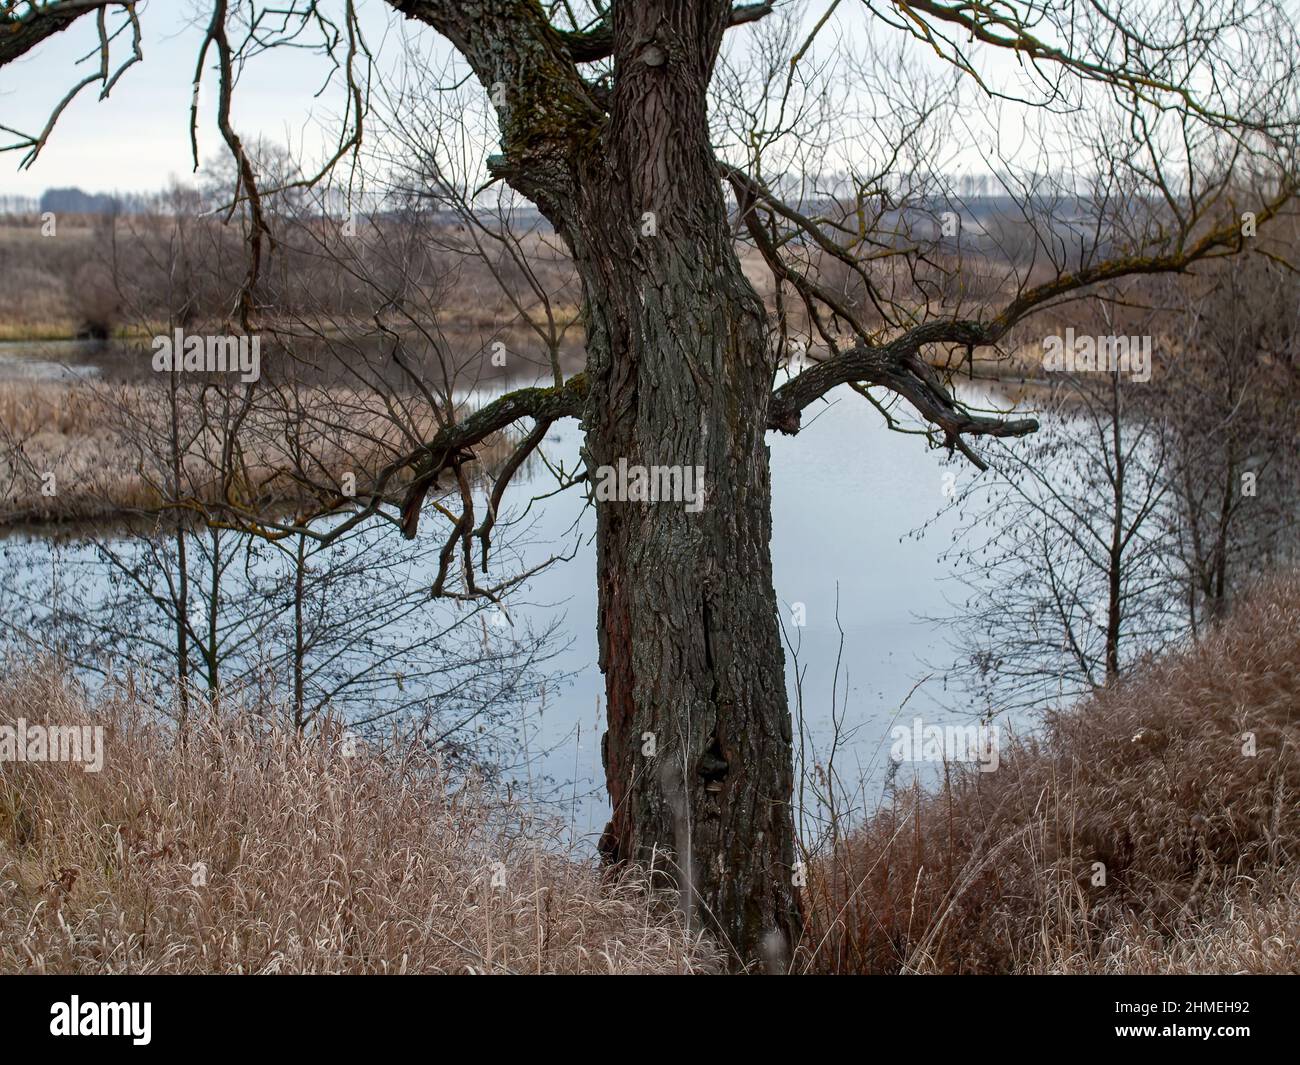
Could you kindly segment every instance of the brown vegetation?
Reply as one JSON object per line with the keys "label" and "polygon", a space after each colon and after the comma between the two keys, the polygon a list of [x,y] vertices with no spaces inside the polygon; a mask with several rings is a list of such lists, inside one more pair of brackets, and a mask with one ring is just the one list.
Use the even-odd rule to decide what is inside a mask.
{"label": "brown vegetation", "polygon": [[555,828],[443,774],[432,755],[418,748],[374,750],[360,744],[348,758],[345,735],[329,727],[310,740],[259,718],[215,710],[179,744],[126,685],[93,702],[49,672],[26,671],[0,681],[0,722],[100,723],[106,730],[104,767],[98,774],[67,763],[0,763],[0,971],[10,973],[683,973],[709,966],[710,956],[636,882],[604,883],[596,867],[546,845]]}
{"label": "brown vegetation", "polygon": [[[1069,710],[1048,716],[1042,736],[1016,739],[993,774],[952,767],[938,793],[903,793],[813,866],[806,898],[816,969],[838,972],[1173,972],[1300,972],[1300,803],[1300,577],[1264,583],[1239,605],[1231,620],[1198,645],[1132,672],[1131,678]],[[1244,752],[1253,733],[1254,757]]]}
{"label": "brown vegetation", "polygon": [[[700,972],[716,960],[636,884],[603,882],[596,864],[563,853],[548,825],[468,784],[454,785],[425,751],[365,749],[345,758],[337,729],[304,739],[268,726],[264,717],[213,711],[182,746],[125,684],[93,702],[52,674],[28,670],[0,682],[0,719],[107,725],[107,755],[102,773],[48,764],[0,765],[0,970],[66,972]],[[1070,711],[1052,715],[1042,736],[1014,741],[992,775],[952,768],[941,791],[904,794],[813,864],[805,897],[808,925],[799,972],[934,972],[1173,973],[1300,971],[1300,884],[1294,863],[1300,837],[1300,765],[1294,755],[1300,732],[1300,579],[1291,576],[1259,587],[1221,630]],[[1244,733],[1254,733],[1255,756],[1243,754]],[[1105,864],[1105,885],[1096,884],[1097,861]]]}
{"label": "brown vegetation", "polygon": [[[0,382],[0,526],[122,517],[157,513],[174,507],[177,499],[210,503],[222,497],[222,437],[219,418],[203,407],[202,394],[185,396],[181,408],[185,437],[181,493],[175,489],[167,448],[170,437],[169,393],[162,385],[43,382]],[[409,431],[434,436],[438,426],[426,409],[409,418],[414,430],[397,426],[374,397],[343,388],[288,389],[295,403],[320,415],[295,421],[295,444],[311,446],[314,458],[337,477],[341,472],[373,473],[409,445]],[[248,416],[246,438],[257,445],[244,455],[236,490],[293,507],[315,499],[311,491],[293,477],[294,460],[282,425],[291,419],[271,400]],[[479,460],[489,469],[509,452],[509,440],[502,436],[481,449]],[[45,472],[55,474],[54,495],[42,492]],[[392,482],[396,492],[410,479],[404,472]],[[334,411],[347,411],[346,427],[342,417],[329,418]]]}

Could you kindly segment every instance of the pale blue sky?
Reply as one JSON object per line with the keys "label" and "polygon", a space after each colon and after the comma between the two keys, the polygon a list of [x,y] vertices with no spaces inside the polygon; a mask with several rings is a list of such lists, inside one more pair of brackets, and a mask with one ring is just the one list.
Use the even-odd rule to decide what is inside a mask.
{"label": "pale blue sky", "polygon": [[[75,185],[89,191],[151,191],[166,185],[173,174],[184,179],[192,174],[188,127],[191,82],[208,6],[196,0],[152,0],[140,6],[144,60],[127,71],[107,101],[99,102],[95,86],[87,87],[65,111],[51,139],[31,168],[17,170],[22,152],[0,153],[0,194],[36,196],[48,187]],[[314,98],[328,67],[321,56],[282,48],[251,61],[242,74],[234,102],[234,124],[239,133],[306,148],[308,157],[326,158],[324,130],[337,137],[338,124],[330,120],[342,111],[338,78],[321,98]],[[88,16],[20,60],[0,69],[0,123],[27,133],[37,133],[69,87],[92,70],[97,58],[77,67],[76,60],[97,47],[94,19]],[[379,65],[388,73],[401,66],[404,42],[439,61],[452,53],[449,45],[426,27],[398,16],[382,0],[364,0],[359,6],[363,30]],[[841,4],[816,49],[835,50],[838,34],[853,45],[865,38],[870,18],[860,3]],[[224,151],[213,122],[216,84],[209,55],[199,122],[200,161]],[[795,1],[808,28],[828,7],[828,0]],[[728,45],[743,51],[754,29],[743,26],[730,34]],[[126,37],[115,42],[114,58],[130,55]],[[1008,69],[1004,56],[992,56],[993,66]],[[883,29],[884,39],[897,38],[896,30]],[[933,62],[922,50],[917,62]]]}

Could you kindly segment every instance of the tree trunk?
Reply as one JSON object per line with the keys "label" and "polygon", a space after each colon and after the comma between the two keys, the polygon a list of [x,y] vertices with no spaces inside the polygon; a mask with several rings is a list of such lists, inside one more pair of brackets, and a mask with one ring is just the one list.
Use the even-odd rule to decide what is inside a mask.
{"label": "tree trunk", "polygon": [[[570,207],[570,239],[584,287],[590,393],[584,421],[586,465],[594,483],[602,466],[704,468],[704,508],[692,514],[684,501],[597,501],[600,664],[606,679],[608,721],[604,757],[613,815],[600,844],[608,860],[649,865],[678,888],[688,920],[708,926],[736,964],[783,968],[800,929],[793,889],[792,741],[770,555],[770,471],[764,433],[773,374],[765,311],[736,258],[707,131],[705,91],[713,57],[692,52],[709,33],[686,22],[696,5],[622,5],[615,9],[620,70],[604,149],[577,185],[581,202]],[[620,15],[651,20],[643,27],[617,24]]]}
{"label": "tree trunk", "polygon": [[680,246],[652,273],[631,262],[618,267],[629,275],[593,307],[593,342],[608,360],[586,422],[588,471],[619,466],[703,468],[704,508],[692,514],[683,500],[597,502],[600,663],[605,676],[609,722],[603,751],[613,815],[601,848],[611,860],[631,859],[675,874],[686,914],[709,922],[746,963],[755,960],[759,948],[784,958],[796,925],[790,882],[793,862],[791,733],[770,556],[770,475],[761,417],[769,381],[760,320],[734,259],[696,243],[692,255]]}
{"label": "tree trunk", "polygon": [[613,815],[601,849],[611,862],[649,865],[678,888],[689,920],[709,926],[735,965],[781,967],[798,938],[799,918],[793,890],[792,741],[770,555],[770,473],[764,437],[774,371],[765,310],[736,259],[709,130],[707,89],[732,8],[731,0],[653,0],[610,7],[613,89],[582,80],[541,5],[519,2],[439,7],[435,24],[472,63],[481,84],[495,92],[504,152],[488,165],[540,208],[569,246],[582,283],[587,350],[584,460],[594,484],[605,466],[703,468],[708,497],[701,511],[689,512],[685,501],[597,500],[600,665],[605,675],[609,721],[603,747]]}

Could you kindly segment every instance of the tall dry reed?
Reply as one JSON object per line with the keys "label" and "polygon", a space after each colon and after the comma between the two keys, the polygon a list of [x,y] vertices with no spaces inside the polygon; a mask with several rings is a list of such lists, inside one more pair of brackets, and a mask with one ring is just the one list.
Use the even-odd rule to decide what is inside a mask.
{"label": "tall dry reed", "polygon": [[442,773],[430,753],[415,747],[382,751],[356,746],[337,728],[310,739],[270,726],[258,715],[216,710],[194,717],[184,745],[124,687],[91,702],[47,668],[0,679],[0,721],[101,724],[106,730],[105,766],[98,774],[65,763],[0,763],[0,971],[12,973],[688,973],[710,966],[711,958],[637,882],[606,883],[595,863],[566,854],[548,824]]}
{"label": "tall dry reed", "polygon": [[828,848],[812,865],[808,890],[810,968],[836,972],[1300,972],[1300,613],[1300,579],[1289,575],[1261,583],[1219,630],[1186,651],[1135,668],[1128,679],[1073,709],[1049,715],[1041,734],[1004,744],[999,769],[989,774],[951,765],[938,791],[909,790]]}

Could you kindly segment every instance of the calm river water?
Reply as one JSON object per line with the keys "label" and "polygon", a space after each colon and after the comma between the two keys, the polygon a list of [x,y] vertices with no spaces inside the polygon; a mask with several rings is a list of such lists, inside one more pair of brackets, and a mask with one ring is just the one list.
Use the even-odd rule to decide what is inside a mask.
{"label": "calm river water", "polygon": [[[956,518],[948,514],[931,523],[923,537],[908,535],[932,520],[943,505],[944,473],[973,478],[974,469],[945,465],[923,438],[888,431],[880,415],[854,393],[841,389],[826,406],[805,412],[805,429],[795,438],[769,433],[773,472],[775,582],[788,638],[799,648],[806,736],[813,750],[824,756],[832,738],[831,705],[841,628],[844,642],[837,689],[843,736],[836,765],[848,782],[865,781],[868,802],[882,795],[889,763],[890,727],[921,715],[928,723],[973,720],[969,713],[943,708],[952,702],[935,673],[953,659],[943,631],[919,618],[947,613],[945,593],[956,594],[938,557],[950,544]],[[599,753],[603,719],[603,682],[596,665],[594,515],[580,489],[573,489],[532,507],[524,565],[577,549],[575,557],[539,573],[516,599],[515,616],[539,625],[559,619],[568,645],[552,666],[572,678],[564,685],[549,686],[537,727],[528,731],[532,786],[557,801],[577,836],[595,839],[607,815]],[[0,351],[0,376],[55,377],[86,348],[61,344],[55,348]],[[506,497],[506,509],[518,512],[531,495],[554,485],[544,466],[530,463]],[[553,429],[546,457],[571,469],[577,463],[579,436],[577,425],[563,422]],[[9,539],[5,554],[44,551],[42,539],[25,536]],[[794,661],[786,652],[787,684],[793,703]],[[803,604],[804,626],[793,625],[794,604]],[[411,580],[428,582],[428,575],[413,571]]]}

